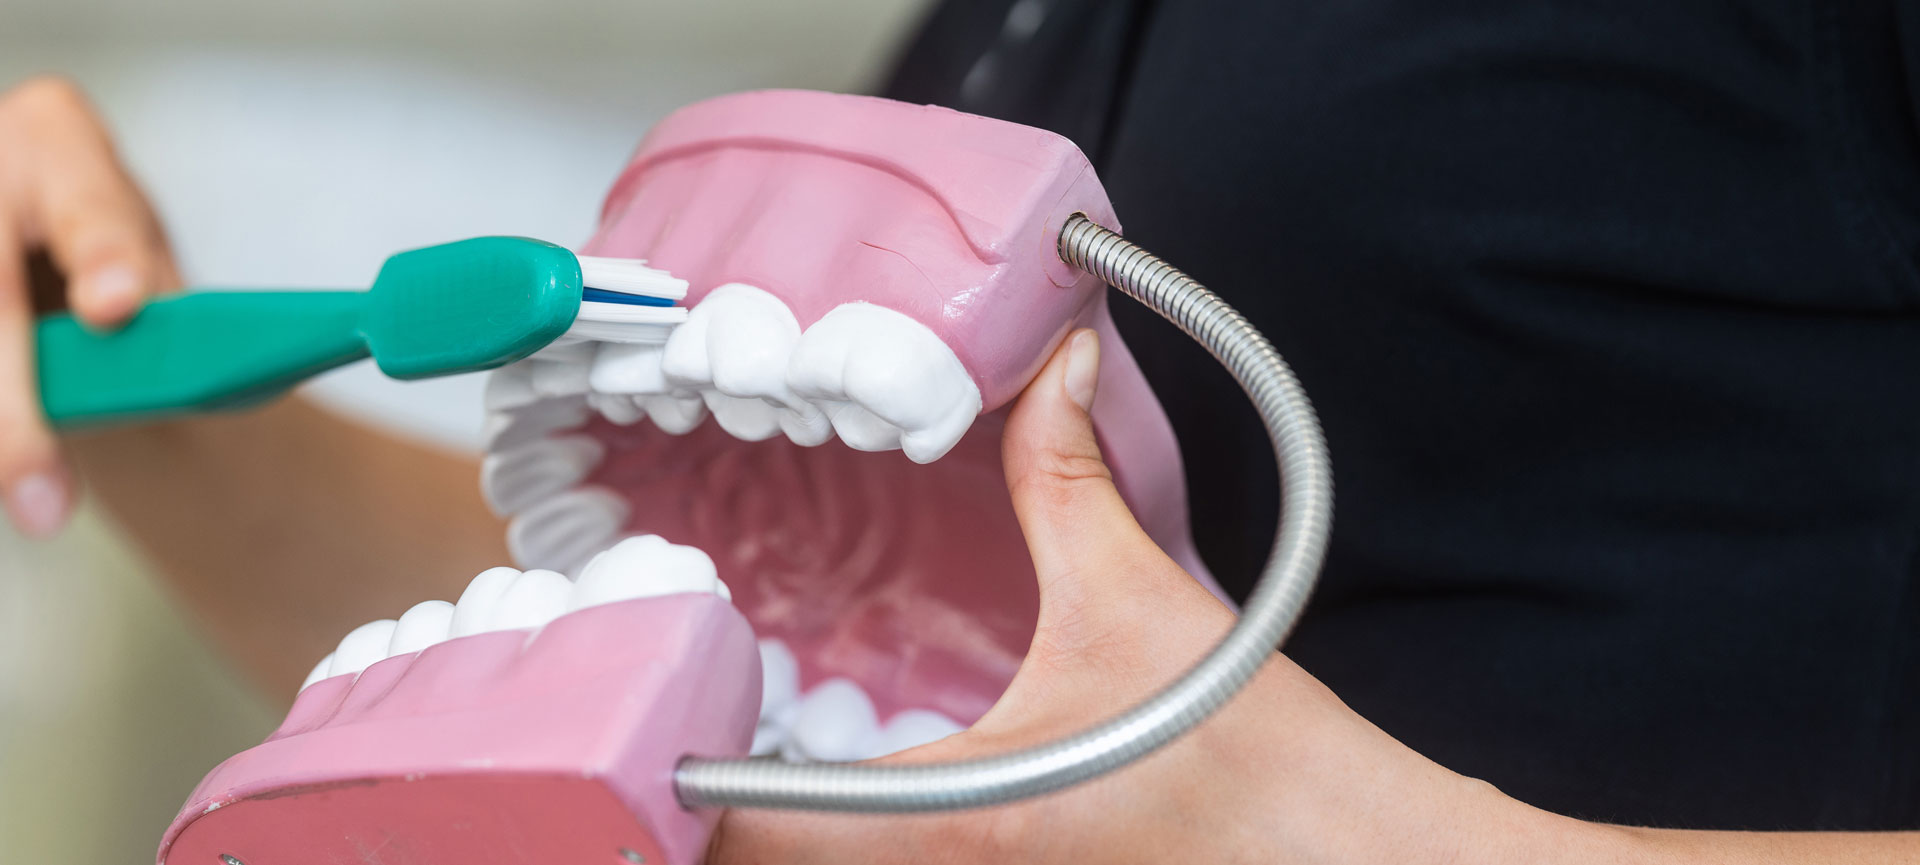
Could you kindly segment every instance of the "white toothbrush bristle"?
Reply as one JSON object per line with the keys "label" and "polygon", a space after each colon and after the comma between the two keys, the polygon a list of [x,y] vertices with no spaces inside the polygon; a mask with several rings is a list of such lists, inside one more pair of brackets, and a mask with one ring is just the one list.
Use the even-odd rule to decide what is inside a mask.
{"label": "white toothbrush bristle", "polygon": [[665,271],[647,266],[643,260],[577,256],[581,269],[583,286],[627,294],[644,295],[678,301],[687,297],[689,282],[674,277]]}
{"label": "white toothbrush bristle", "polygon": [[652,307],[588,301],[581,303],[574,322],[562,339],[583,339],[606,343],[665,343],[675,327],[687,320],[688,312],[684,307]]}
{"label": "white toothbrush bristle", "polygon": [[[686,320],[689,311],[679,306],[655,306],[605,302],[582,301],[573,325],[562,339],[618,343],[664,343],[672,328]],[[690,284],[662,270],[647,266],[644,260],[587,256],[575,256],[580,264],[583,287],[621,294],[650,297],[675,302],[685,300]]]}

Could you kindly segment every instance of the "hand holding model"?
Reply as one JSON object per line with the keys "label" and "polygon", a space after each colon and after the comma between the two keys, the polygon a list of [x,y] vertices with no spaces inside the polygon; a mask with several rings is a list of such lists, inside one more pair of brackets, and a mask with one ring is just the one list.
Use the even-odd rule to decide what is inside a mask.
{"label": "hand holding model", "polygon": [[[851,816],[751,810],[733,811],[721,822],[709,863],[940,861],[1116,862],[1120,861],[1425,862],[1472,851],[1460,861],[1500,861],[1481,852],[1525,843],[1523,829],[1555,819],[1512,802],[1486,784],[1454,774],[1409,750],[1346,708],[1337,697],[1284,657],[1277,656],[1220,714],[1168,748],[1106,778],[1014,806],[925,816]],[[1012,410],[1003,436],[1007,482],[1041,582],[1040,618],[1031,649],[1006,695],[968,731],[889,759],[904,763],[956,760],[1002,753],[1056,739],[1138,702],[1185,671],[1230,628],[1234,615],[1147,538],[1121,499],[1096,443],[1089,411],[1095,398],[1099,345],[1092,330],[1071,335]]]}
{"label": "hand holding model", "polygon": [[[927,815],[846,815],[764,810],[732,810],[721,820],[708,863],[1056,862],[1471,863],[1897,862],[1912,854],[1910,839],[1897,833],[1752,833],[1638,829],[1576,820],[1527,806],[1484,782],[1449,771],[1400,743],[1347,707],[1335,694],[1284,656],[1276,655],[1233,701],[1187,736],[1122,771],[1062,792],[998,808]],[[969,730],[886,759],[903,764],[984,758],[1059,738],[1137,702],[1185,671],[1229,629],[1233,615],[1163,553],[1134,522],[1099,451],[1088,411],[1095,397],[1099,346],[1093,331],[1072,334],[1020,398],[1005,427],[1004,452],[1008,485],[1037,570],[1041,591],[1040,617],[1031,649],[1005,696]]]}

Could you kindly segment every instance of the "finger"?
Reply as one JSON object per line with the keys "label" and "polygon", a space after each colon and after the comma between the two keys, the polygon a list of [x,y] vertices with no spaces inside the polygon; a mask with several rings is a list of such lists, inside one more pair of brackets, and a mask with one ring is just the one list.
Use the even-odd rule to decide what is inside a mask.
{"label": "finger", "polygon": [[69,281],[69,300],[77,317],[91,326],[105,328],[122,323],[170,278],[172,269],[162,232],[136,185],[123,169],[108,134],[81,93],[69,85],[50,82],[28,94],[23,112],[31,129],[35,176],[27,186],[24,216],[38,229],[38,236]]}
{"label": "finger", "polygon": [[1111,558],[1107,544],[1139,531],[1116,488],[1096,442],[1090,411],[1097,387],[1099,340],[1092,330],[1071,333],[1016,403],[1003,435],[1003,463],[1012,500],[1038,571],[1045,576],[1077,570],[1089,563]]}
{"label": "finger", "polygon": [[1004,432],[1003,459],[1013,504],[1035,565],[1042,603],[1035,649],[1082,653],[1092,644],[1107,645],[1140,637],[1142,611],[1164,624],[1176,604],[1218,608],[1192,578],[1172,562],[1141,529],[1115,486],[1096,439],[1089,411],[1096,397],[1100,350],[1098,336],[1089,329],[1072,333],[1016,403]]}
{"label": "finger", "polygon": [[33,340],[33,315],[27,294],[18,232],[0,219],[0,443],[0,489],[10,519],[21,532],[32,537],[47,537],[57,532],[69,515],[72,502],[72,477],[61,458],[57,444],[40,410]]}

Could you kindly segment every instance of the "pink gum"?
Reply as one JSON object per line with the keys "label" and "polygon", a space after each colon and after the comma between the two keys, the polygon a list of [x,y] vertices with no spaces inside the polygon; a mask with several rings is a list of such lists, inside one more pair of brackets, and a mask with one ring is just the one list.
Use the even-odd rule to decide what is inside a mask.
{"label": "pink gum", "polygon": [[[510,631],[464,637],[376,663],[358,677],[339,676],[314,684],[300,694],[286,721],[266,742],[226,760],[196,787],[161,843],[156,861],[208,865],[229,854],[246,863],[350,860],[362,850],[393,844],[393,861],[615,861],[622,845],[657,863],[698,863],[717,813],[685,811],[674,798],[671,771],[684,755],[742,756],[751,740],[760,694],[758,651],[750,627],[732,605],[710,594],[683,594],[616,603],[564,615],[536,633]],[[588,839],[596,849],[590,860],[575,855]]]}
{"label": "pink gum", "polygon": [[957,353],[981,390],[985,411],[1004,405],[1030,380],[1070,322],[1080,316],[1100,288],[1098,281],[1061,262],[1054,247],[1061,225],[1076,211],[1117,229],[1110,206],[1090,164],[1069,140],[1045,131],[939,108],[866,97],[798,91],[758,91],[713,99],[678,110],[650,132],[606,199],[601,230],[586,249],[591,253],[616,244],[692,282],[691,303],[721,283],[744,282],[767,290],[787,301],[804,329],[840,303],[867,300],[908,315],[933,330]]}

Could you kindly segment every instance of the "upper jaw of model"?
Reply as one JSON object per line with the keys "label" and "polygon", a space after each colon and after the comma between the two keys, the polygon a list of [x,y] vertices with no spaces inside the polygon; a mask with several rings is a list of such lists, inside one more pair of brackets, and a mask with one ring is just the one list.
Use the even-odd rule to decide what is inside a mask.
{"label": "upper jaw of model", "polygon": [[[777,754],[788,760],[864,760],[940,738],[977,719],[1001,693],[1025,653],[1038,609],[1032,569],[1004,486],[998,448],[1003,412],[1072,327],[1093,326],[1104,336],[1095,428],[1122,493],[1150,536],[1211,588],[1188,538],[1183,477],[1170,426],[1108,319],[1100,283],[1059,260],[1055,238],[1073,213],[1116,225],[1094,172],[1072,143],[1042,131],[930,107],[819,93],[759,92],[716,99],[679,110],[651,133],[613,187],[586,255],[639,259],[689,282],[687,319],[676,327],[595,330],[593,339],[569,338],[491,376],[482,492],[504,518],[516,564],[477,575],[456,603],[433,601],[352,631],[314,671],[280,733],[209,775],[169,834],[171,844],[203,810],[287,789],[290,779],[323,784],[383,774],[422,776],[493,766],[598,778],[640,823],[641,840],[674,862],[693,861],[712,816],[680,812],[660,790],[677,754]],[[570,705],[592,744],[529,750],[522,738],[549,734],[514,719],[526,700]],[[473,692],[471,669],[457,689],[448,678],[466,653],[490,653],[475,663],[516,671],[523,685]],[[449,735],[465,744],[412,750],[411,739]],[[372,724],[399,732],[386,738],[341,733]],[[643,687],[620,669],[667,670]],[[363,809],[397,807],[370,794]],[[687,682],[728,683],[702,693]]]}

